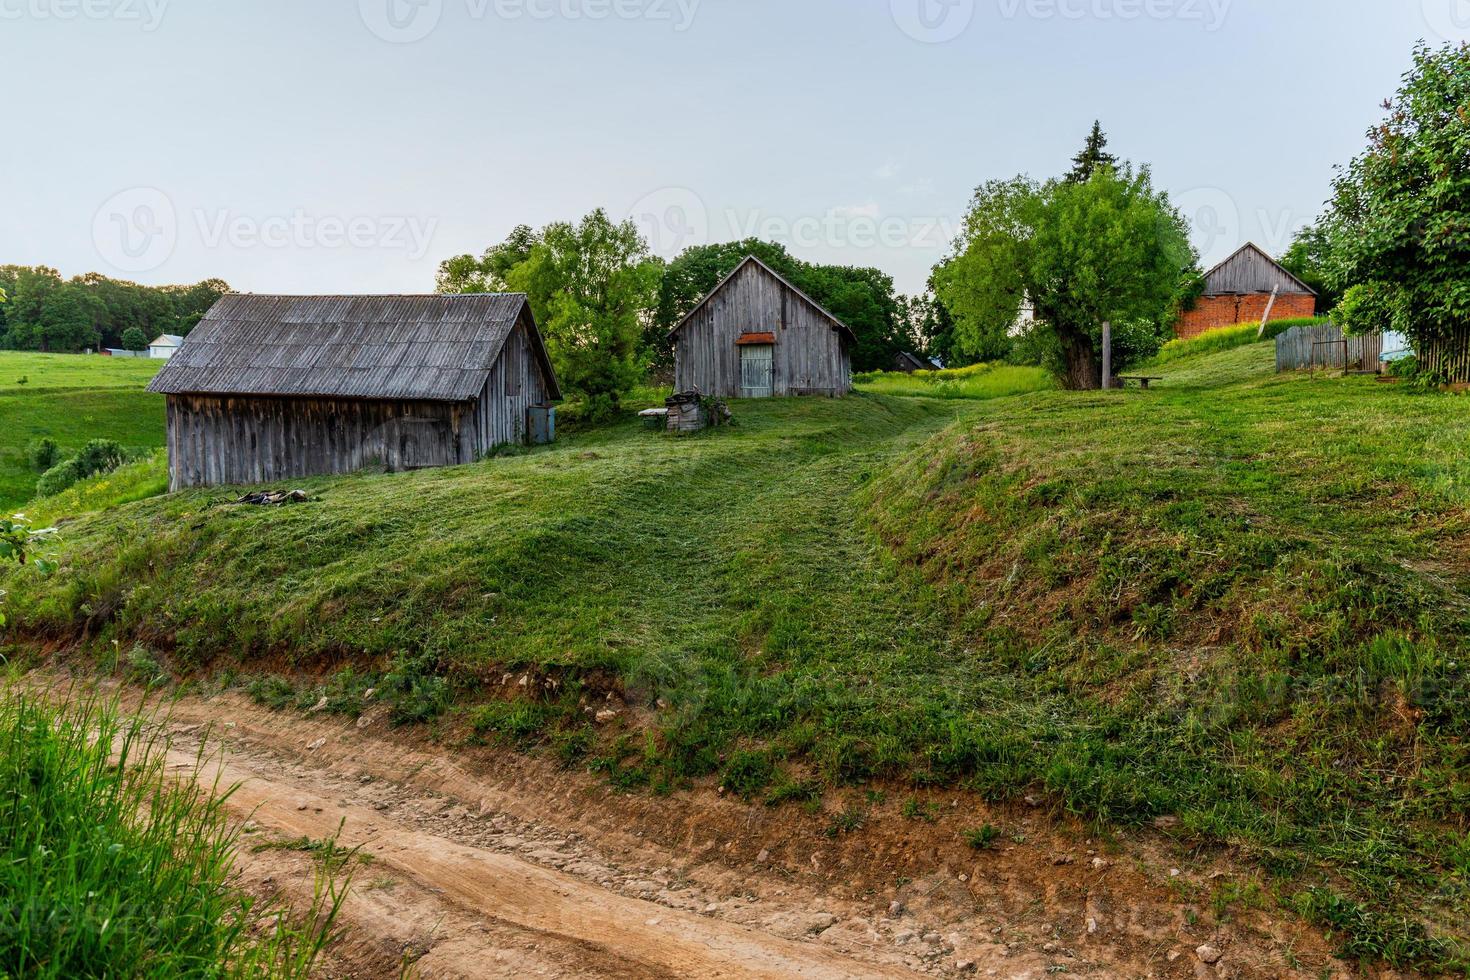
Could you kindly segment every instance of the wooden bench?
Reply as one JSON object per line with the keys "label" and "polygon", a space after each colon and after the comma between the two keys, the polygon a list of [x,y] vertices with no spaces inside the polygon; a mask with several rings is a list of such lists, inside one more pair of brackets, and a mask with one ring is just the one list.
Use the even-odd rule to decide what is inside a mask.
{"label": "wooden bench", "polygon": [[1123,383],[1124,388],[1131,382],[1138,382],[1144,390],[1148,390],[1152,382],[1166,380],[1162,377],[1150,376],[1118,376],[1117,380]]}

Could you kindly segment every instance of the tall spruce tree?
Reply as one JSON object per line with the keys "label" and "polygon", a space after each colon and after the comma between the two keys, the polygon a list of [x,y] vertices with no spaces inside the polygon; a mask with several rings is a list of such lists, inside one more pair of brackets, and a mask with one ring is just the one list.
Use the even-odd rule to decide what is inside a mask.
{"label": "tall spruce tree", "polygon": [[1116,156],[1107,152],[1108,138],[1100,127],[1100,121],[1096,121],[1083,149],[1073,160],[1074,168],[1067,178],[1068,183],[1086,183],[1101,166],[1116,167],[1118,160]]}

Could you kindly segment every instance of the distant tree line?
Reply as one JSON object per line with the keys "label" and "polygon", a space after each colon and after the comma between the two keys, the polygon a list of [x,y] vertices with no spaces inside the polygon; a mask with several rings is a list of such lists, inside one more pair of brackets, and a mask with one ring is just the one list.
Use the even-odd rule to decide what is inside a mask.
{"label": "distant tree line", "polygon": [[68,353],[105,347],[139,349],[163,333],[187,335],[219,297],[230,290],[226,283],[215,278],[194,285],[151,287],[90,273],[65,280],[53,267],[0,266],[0,288],[9,298],[0,308],[0,348]]}

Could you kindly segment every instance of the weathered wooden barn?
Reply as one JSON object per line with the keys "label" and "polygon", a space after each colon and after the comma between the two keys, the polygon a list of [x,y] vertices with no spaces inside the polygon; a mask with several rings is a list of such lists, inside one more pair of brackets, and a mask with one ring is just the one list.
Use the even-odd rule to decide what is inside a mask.
{"label": "weathered wooden barn", "polygon": [[470,463],[499,446],[529,441],[534,421],[540,431],[551,401],[561,398],[555,375],[526,298],[522,295],[346,296],[229,295],[219,299],[148,387],[167,396],[167,437],[171,489],[218,484],[252,484],[313,475],[347,473],[375,467],[396,471]]}
{"label": "weathered wooden barn", "polygon": [[706,395],[735,398],[778,397],[804,395],[836,397],[848,394],[852,389],[851,350],[856,338],[849,327],[753,255],[745,260],[688,314],[669,334],[675,346],[675,382],[677,391],[697,390]]}
{"label": "weathered wooden barn", "polygon": [[1193,308],[1182,314],[1175,328],[1177,336],[1188,339],[1215,328],[1251,322],[1259,323],[1268,314],[1271,321],[1310,317],[1316,313],[1317,293],[1254,243],[1248,243],[1231,256],[1205,274],[1205,290]]}
{"label": "weathered wooden barn", "polygon": [[896,372],[910,374],[920,371],[931,371],[938,370],[937,364],[933,361],[920,355],[905,351],[899,351],[894,355],[892,370]]}

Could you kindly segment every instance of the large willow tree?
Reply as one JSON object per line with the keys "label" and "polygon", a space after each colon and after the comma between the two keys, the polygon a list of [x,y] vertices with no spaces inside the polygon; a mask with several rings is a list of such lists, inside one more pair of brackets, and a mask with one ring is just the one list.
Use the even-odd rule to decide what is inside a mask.
{"label": "large willow tree", "polygon": [[957,346],[971,351],[986,348],[1015,329],[1023,302],[1029,299],[1052,365],[1068,389],[1094,389],[1102,384],[1101,335],[1104,321],[1115,324],[1115,366],[1120,368],[1155,351],[1175,316],[1178,298],[1197,265],[1185,220],[1172,206],[1166,193],[1154,189],[1149,171],[1128,166],[1101,166],[1085,181],[1053,180],[1042,185],[1026,177],[988,183],[977,190],[952,256],[935,271],[936,294],[954,318]]}

